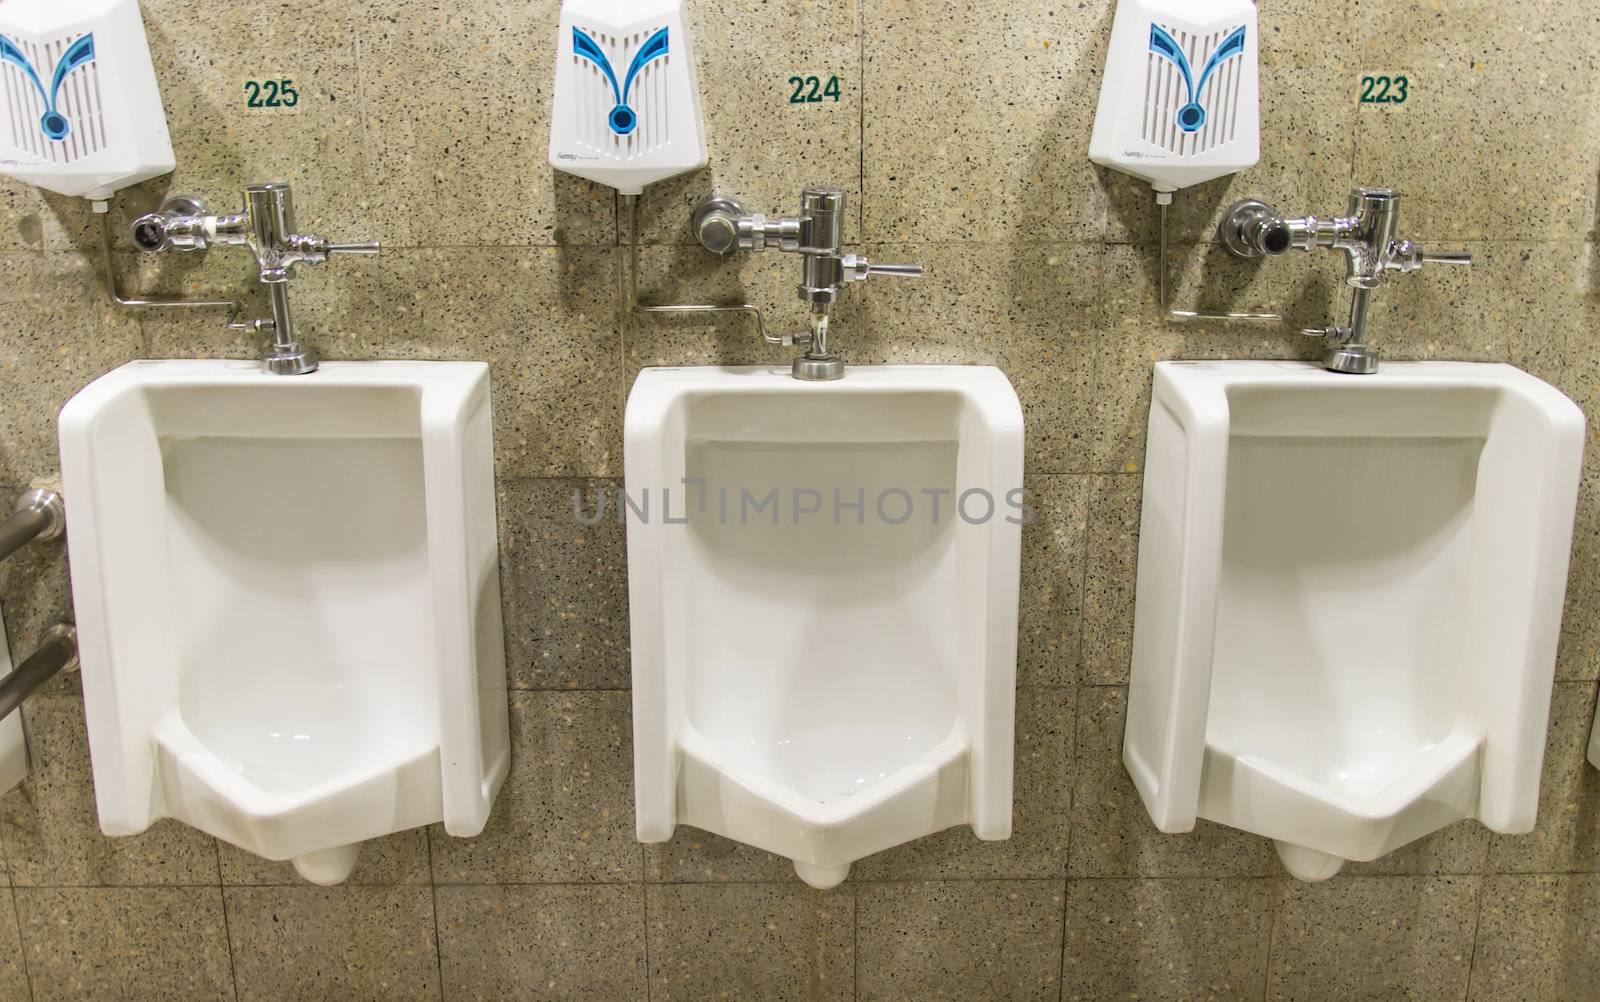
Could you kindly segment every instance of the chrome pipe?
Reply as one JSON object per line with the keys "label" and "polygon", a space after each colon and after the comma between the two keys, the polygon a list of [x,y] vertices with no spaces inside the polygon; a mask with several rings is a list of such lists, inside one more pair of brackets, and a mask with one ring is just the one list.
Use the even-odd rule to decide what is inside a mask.
{"label": "chrome pipe", "polygon": [[23,701],[62,671],[76,667],[78,660],[78,646],[75,626],[69,623],[60,623],[50,628],[37,650],[0,681],[0,719],[4,718],[19,707]]}
{"label": "chrome pipe", "polygon": [[35,539],[47,541],[62,537],[65,529],[65,510],[63,498],[57,491],[48,488],[38,487],[29,490],[18,498],[12,514],[0,524],[0,560],[7,558]]}
{"label": "chrome pipe", "polygon": [[[789,343],[781,339],[768,335],[762,310],[753,304],[734,304],[722,305],[700,304],[648,305],[639,302],[637,289],[639,264],[638,197],[633,195],[624,196],[629,219],[629,264],[625,294],[625,300],[630,310],[644,313],[677,314],[700,313],[723,313],[736,312],[749,314],[755,319],[759,336],[768,343]],[[733,249],[730,241],[727,249]]]}
{"label": "chrome pipe", "polygon": [[146,298],[126,296],[119,290],[116,278],[113,235],[109,218],[109,204],[102,202],[96,202],[93,209],[101,218],[101,258],[111,299],[116,305],[127,308],[225,308],[229,310],[227,324],[232,327],[242,307],[239,301],[172,298]]}
{"label": "chrome pipe", "polygon": [[1221,321],[1278,322],[1284,319],[1282,314],[1275,312],[1235,311],[1216,313],[1176,308],[1171,305],[1169,278],[1168,202],[1158,200],[1158,220],[1159,240],[1158,245],[1159,307],[1165,317],[1173,321]]}

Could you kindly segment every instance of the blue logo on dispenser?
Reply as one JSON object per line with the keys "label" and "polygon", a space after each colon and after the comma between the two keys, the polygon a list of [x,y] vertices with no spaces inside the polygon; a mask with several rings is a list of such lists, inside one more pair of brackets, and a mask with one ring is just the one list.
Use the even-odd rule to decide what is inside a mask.
{"label": "blue logo on dispenser", "polygon": [[1150,51],[1169,60],[1176,65],[1184,80],[1187,90],[1187,103],[1177,111],[1177,122],[1185,133],[1197,132],[1205,123],[1207,114],[1199,99],[1209,78],[1222,63],[1235,56],[1241,55],[1245,52],[1246,27],[1240,27],[1227,37],[1210,56],[1196,82],[1187,56],[1174,38],[1159,25],[1152,24],[1149,47]]}
{"label": "blue logo on dispenser", "polygon": [[71,44],[64,52],[54,68],[50,86],[47,90],[39,74],[17,44],[7,37],[0,35],[0,60],[14,65],[21,69],[35,86],[46,109],[40,120],[40,127],[44,135],[52,140],[60,141],[65,139],[70,131],[69,120],[58,109],[57,103],[63,82],[72,71],[93,61],[95,57],[93,34],[86,34]]}
{"label": "blue logo on dispenser", "polygon": [[594,40],[575,26],[572,33],[574,54],[589,60],[599,68],[610,82],[616,103],[608,116],[608,123],[613,132],[621,136],[629,135],[637,126],[637,115],[628,103],[632,83],[640,72],[653,61],[668,54],[668,29],[662,28],[652,35],[637,52],[620,87],[607,55]]}

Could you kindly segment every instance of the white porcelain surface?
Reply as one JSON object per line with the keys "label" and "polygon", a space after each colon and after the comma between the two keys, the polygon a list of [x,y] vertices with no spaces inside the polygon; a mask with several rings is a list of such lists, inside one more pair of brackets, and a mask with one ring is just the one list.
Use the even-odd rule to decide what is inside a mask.
{"label": "white porcelain surface", "polygon": [[[1022,418],[1016,394],[1001,372],[987,367],[851,367],[840,382],[798,382],[786,367],[646,369],[634,384],[625,415],[627,494],[636,505],[649,491],[652,518],[628,516],[637,824],[641,841],[664,842],[682,822],[791,858],[803,879],[822,888],[841,882],[853,860],[959,823],[970,824],[980,839],[1006,839],[1010,833],[1020,520],[1006,496],[1022,484]],[[946,491],[938,519],[927,491]],[[956,512],[957,498],[973,489],[965,515]],[[994,516],[984,519],[984,496],[996,501]],[[756,508],[775,489],[778,508]],[[834,491],[844,503],[834,521]]]}
{"label": "white porcelain surface", "polygon": [[[0,720],[0,795],[6,793],[22,781],[28,773],[28,760],[22,721],[22,712],[18,709]],[[0,679],[10,674],[14,667],[2,615],[0,615]]]}
{"label": "white porcelain surface", "polygon": [[132,362],[96,381],[69,402],[59,418],[71,564],[96,793],[102,828],[110,835],[136,834],[161,817],[174,817],[269,859],[292,859],[306,878],[329,884],[348,876],[362,840],[442,820],[451,835],[480,833],[509,760],[487,368],[481,363],[326,363],[311,376],[263,375],[254,363],[223,361]]}
{"label": "white porcelain surface", "polygon": [[1582,453],[1584,418],[1576,406],[1552,387],[1514,368],[1499,364],[1386,362],[1376,376],[1333,375],[1312,364],[1269,362],[1158,362],[1145,475],[1132,678],[1124,758],[1154,822],[1164,832],[1188,832],[1198,816],[1275,839],[1287,868],[1307,880],[1330,877],[1346,859],[1371,860],[1456,820],[1475,817],[1499,833],[1527,832],[1533,828]]}

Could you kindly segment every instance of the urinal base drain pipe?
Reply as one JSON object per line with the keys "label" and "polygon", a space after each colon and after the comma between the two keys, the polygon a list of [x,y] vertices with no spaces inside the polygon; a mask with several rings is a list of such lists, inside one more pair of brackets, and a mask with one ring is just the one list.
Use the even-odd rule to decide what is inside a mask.
{"label": "urinal base drain pipe", "polygon": [[17,709],[25,699],[62,671],[75,669],[78,664],[78,646],[75,625],[68,623],[59,623],[46,631],[44,639],[37,650],[0,681],[0,719],[4,719]]}

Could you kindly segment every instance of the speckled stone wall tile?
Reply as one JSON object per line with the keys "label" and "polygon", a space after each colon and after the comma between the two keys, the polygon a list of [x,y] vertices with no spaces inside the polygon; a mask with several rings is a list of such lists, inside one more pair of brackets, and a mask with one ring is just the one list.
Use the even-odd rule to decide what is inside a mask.
{"label": "speckled stone wall tile", "polygon": [[1382,877],[1336,878],[1325,883],[1279,882],[1273,927],[1268,988],[1268,999],[1325,1000],[1413,998],[1461,998],[1465,994],[1471,961],[1481,878],[1460,876],[1428,878]]}
{"label": "speckled stone wall tile", "polygon": [[[708,167],[648,186],[640,202],[640,231],[644,242],[693,242],[689,219],[698,202],[713,194],[739,200],[747,210],[775,217],[798,215],[801,188],[812,186],[844,189],[847,196],[847,240],[860,233],[861,55],[858,28],[859,0],[777,0],[738,5],[737,16],[725,5],[688,5],[710,162]],[[795,77],[817,76],[821,86],[838,77],[839,100],[791,104]]]}
{"label": "speckled stone wall tile", "polygon": [[[355,870],[347,880],[350,885],[393,885],[426,884],[430,882],[427,836],[427,829],[417,828],[362,842]],[[221,880],[224,885],[296,885],[305,883],[288,861],[279,862],[269,861],[237,847],[218,841]]]}
{"label": "speckled stone wall tile", "polygon": [[[364,168],[365,128],[348,3],[332,0],[285,3],[280,0],[253,0],[241,5],[198,4],[179,0],[147,0],[141,7],[178,166],[172,174],[145,183],[128,196],[139,210],[150,211],[166,193],[199,196],[216,212],[238,212],[243,188],[250,183],[285,180],[294,186],[296,217],[302,232],[321,233],[337,240],[400,237],[367,205],[371,184]],[[292,107],[249,109],[246,81],[291,80],[298,97]]]}
{"label": "speckled stone wall tile", "polygon": [[[801,266],[796,255],[771,252],[717,256],[695,245],[645,246],[638,250],[637,296],[642,305],[701,304],[750,304],[762,310],[769,334],[793,333],[805,324],[804,306],[794,296]],[[762,342],[755,319],[746,313],[630,314],[624,327],[627,384],[630,388],[640,368],[667,365],[784,365],[803,349],[777,347]],[[860,303],[853,288],[834,309],[836,352],[851,360],[861,333],[856,319]],[[629,268],[626,250],[620,267]]]}
{"label": "speckled stone wall tile", "polygon": [[1048,878],[1065,876],[1072,801],[1075,711],[1075,690],[1024,686],[1017,691],[1012,818],[1014,826],[1009,840],[991,842],[978,840],[967,825],[909,842],[863,859],[852,867],[852,877],[861,880],[902,880],[970,878]]}
{"label": "speckled stone wall tile", "polygon": [[668,843],[644,844],[645,878],[651,882],[780,882],[798,880],[790,860],[680,823]]}
{"label": "speckled stone wall tile", "polygon": [[[1513,346],[1528,339],[1534,326],[1546,333],[1552,317],[1563,315],[1573,299],[1570,278],[1563,283],[1561,275],[1571,275],[1575,246],[1545,245],[1493,242],[1444,242],[1425,245],[1426,250],[1467,250],[1474,255],[1474,266],[1428,266],[1415,274],[1394,276],[1375,292],[1369,314],[1369,339],[1388,360],[1438,360],[1504,362],[1512,357]],[[1401,197],[1402,229],[1410,199]]]}
{"label": "speckled stone wall tile", "polygon": [[1492,833],[1476,819],[1457,822],[1369,862],[1348,861],[1341,873],[1353,875],[1409,875],[1470,874],[1482,872],[1486,862]]}
{"label": "speckled stone wall tile", "polygon": [[[1252,168],[1178,191],[1169,210],[1169,240],[1187,243],[1217,240],[1217,229],[1228,207],[1242,198],[1259,198],[1289,217],[1314,214],[1324,218],[1344,214],[1352,184],[1360,179],[1352,177],[1357,107],[1353,74],[1342,67],[1282,69],[1261,87],[1261,161]],[[1110,204],[1107,239],[1118,242],[1149,243],[1158,240],[1158,215],[1151,186],[1120,172],[1104,170]],[[1260,14],[1264,25],[1273,22],[1270,12]]]}
{"label": "speckled stone wall tile", "polygon": [[[1600,157],[1600,85],[1593,73],[1574,74],[1545,59],[1542,51],[1538,57],[1483,63],[1453,62],[1437,66],[1384,63],[1367,69],[1408,73],[1412,94],[1404,104],[1366,105],[1360,109],[1355,175],[1367,184],[1390,186],[1410,193],[1401,213],[1403,235],[1416,240],[1457,239],[1564,240],[1585,239],[1595,227],[1597,176],[1592,164]],[[1589,46],[1587,36],[1574,43]]]}
{"label": "speckled stone wall tile", "polygon": [[34,254],[17,252],[0,254],[0,313],[5,316],[6,336],[0,340],[0,375],[7,376],[8,400],[0,416],[0,479],[19,484],[59,470],[55,417],[62,404],[79,389],[110,368],[136,356],[137,329],[126,325],[108,326],[94,305],[101,289],[94,268],[80,255],[65,253]]}
{"label": "speckled stone wall tile", "polygon": [[1278,871],[1270,841],[1201,819],[1190,834],[1165,834],[1154,826],[1122,762],[1121,752],[1126,720],[1126,689],[1107,686],[1080,689],[1076,762],[1077,773],[1069,859],[1070,877],[1264,876]]}
{"label": "speckled stone wall tile", "polygon": [[222,895],[217,887],[60,888],[17,888],[15,892],[27,968],[36,1002],[124,1002],[149,999],[220,1000],[234,998]]}
{"label": "speckled stone wall tile", "polygon": [[23,958],[23,948],[12,891],[8,886],[0,892],[0,999],[4,1002],[30,1002],[32,995]]}
{"label": "speckled stone wall tile", "polygon": [[1043,1002],[1059,998],[1064,885],[1061,881],[961,881],[953,882],[865,884],[857,891],[857,998],[864,1002],[964,1002],[975,999],[1005,999],[1009,1002]]}
{"label": "speckled stone wall tile", "polygon": [[[290,287],[298,339],[316,347],[324,360],[416,359],[431,360],[488,360],[483,339],[454,332],[450,335],[427,325],[427,306],[439,289],[441,251],[385,247],[381,256],[336,256],[326,266],[298,268]],[[227,256],[238,269],[238,282],[255,285],[253,264],[249,257],[222,251],[216,256]]]}
{"label": "speckled stone wall tile", "polygon": [[640,886],[586,886],[439,887],[437,894],[439,935],[445,999],[487,1000],[533,997],[550,1002],[589,1002],[593,1000],[641,1000],[646,998],[644,895]]}
{"label": "speckled stone wall tile", "polygon": [[1260,56],[1264,78],[1279,79],[1296,70],[1343,65],[1355,38],[1355,12],[1363,0],[1281,0],[1259,12]]}
{"label": "speckled stone wall tile", "polygon": [[1111,24],[1111,0],[1092,0],[1074,5],[1025,5],[993,0],[964,0],[954,3],[874,0],[865,7],[866,117],[863,158],[866,209],[864,235],[868,241],[959,240],[1099,240],[1105,231],[1107,197],[1086,152]]}
{"label": "speckled stone wall tile", "polygon": [[1576,1001],[1591,998],[1600,979],[1600,881],[1600,874],[1490,878],[1485,884],[1469,998],[1475,1002],[1510,1002],[1527,999]]}
{"label": "speckled stone wall tile", "polygon": [[139,835],[110,838],[100,832],[96,810],[82,700],[75,696],[34,696],[23,707],[32,754],[30,775],[20,786],[0,798],[0,837],[4,840],[13,882],[18,885],[113,885],[216,884],[218,877],[215,841],[199,831],[170,820],[159,821]]}
{"label": "speckled stone wall tile", "polygon": [[871,279],[858,303],[851,322],[841,327],[838,341],[846,358],[866,363],[888,362],[997,365],[1005,371],[1022,401],[1025,423],[1027,472],[1034,474],[1080,473],[1090,470],[1091,402],[1096,331],[1101,325],[1099,289],[1103,255],[1099,247],[1061,244],[1019,244],[990,247],[950,244],[866,247],[871,260],[920,262],[927,269],[923,279]]}
{"label": "speckled stone wall tile", "polygon": [[512,689],[626,689],[631,684],[626,538],[626,526],[619,521],[621,480],[519,480],[502,483],[500,490],[501,555],[507,640],[507,675]]}
{"label": "speckled stone wall tile", "polygon": [[1134,601],[1141,509],[1142,477],[1135,475],[1096,476],[1091,481],[1089,497],[1088,551],[1084,590],[1083,634],[1084,638],[1084,683],[1091,685],[1126,685],[1131,668]]}
{"label": "speckled stone wall tile", "polygon": [[1595,713],[1596,687],[1589,682],[1560,682],[1555,685],[1540,782],[1538,820],[1530,835],[1495,835],[1490,845],[1489,872],[1535,872],[1600,871],[1600,772],[1586,762],[1586,752]]}
{"label": "speckled stone wall tile", "polygon": [[56,195],[16,179],[0,178],[0,251],[27,250],[65,250],[86,246],[89,240],[99,238],[86,200]]}
{"label": "speckled stone wall tile", "polygon": [[850,888],[821,892],[798,885],[744,884],[655,885],[647,889],[650,938],[650,999],[671,1002],[724,998],[760,1002],[824,1002],[854,999],[855,895]]}
{"label": "speckled stone wall tile", "polygon": [[[1024,409],[1028,471],[1035,474],[1084,472],[1090,467],[1091,392],[1096,330],[1100,323],[1099,280],[1102,253],[1098,247],[1057,244],[1007,245],[977,249],[959,244],[869,245],[859,248],[874,261],[920,263],[927,269],[923,279],[874,279],[847,289],[835,311],[830,346],[850,364],[964,364],[1001,366],[1016,388]],[[720,259],[696,247],[644,248],[640,255],[640,301],[646,303],[752,303],[765,309],[770,334],[788,333],[804,325],[804,310],[793,294],[801,265],[793,255],[771,253]],[[748,317],[723,314],[685,317],[635,316],[628,327],[627,354],[630,376],[643,366],[699,364],[786,364],[802,350],[763,345]]]}
{"label": "speckled stone wall tile", "polygon": [[1360,68],[1394,65],[1428,67],[1431,71],[1466,73],[1485,68],[1520,67],[1526,52],[1535,51],[1548,66],[1575,74],[1593,72],[1600,64],[1590,40],[1600,31],[1600,10],[1589,4],[1549,4],[1534,0],[1435,0],[1407,3],[1387,3],[1357,0],[1354,23]]}
{"label": "speckled stone wall tile", "polygon": [[552,169],[547,161],[560,0],[543,0],[511,6],[487,0],[442,5],[423,0],[383,0],[365,5],[354,16],[359,43],[372,201],[381,205],[378,216],[404,220],[412,243],[428,246],[614,244],[616,200],[614,190]]}
{"label": "speckled stone wall tile", "polygon": [[[122,295],[143,298],[170,297],[240,303],[242,320],[271,317],[269,305],[248,254],[222,249],[202,254],[117,254],[116,263]],[[140,310],[136,315],[143,342],[141,354],[144,358],[260,359],[271,340],[267,335],[231,330],[226,326],[230,309],[224,308]],[[302,304],[298,284],[290,285],[291,305],[298,317]],[[315,328],[306,330],[306,343],[321,350],[322,345]]]}
{"label": "speckled stone wall tile", "polygon": [[1152,1002],[1185,1002],[1192,999],[1261,999],[1264,993],[1272,898],[1268,880],[1075,880],[1068,884],[1063,1000],[1137,999]]}
{"label": "speckled stone wall tile", "polygon": [[1154,362],[1173,359],[1320,359],[1320,344],[1298,333],[1302,328],[1344,321],[1349,309],[1342,285],[1342,266],[1330,256],[1295,255],[1264,262],[1237,260],[1219,245],[1180,245],[1169,249],[1172,307],[1202,311],[1265,310],[1285,312],[1286,321],[1265,323],[1171,322],[1162,317],[1159,306],[1159,275],[1156,250],[1146,246],[1116,245],[1105,248],[1104,295],[1105,322],[1098,336],[1093,395],[1093,471],[1106,473],[1142,471]]}
{"label": "speckled stone wall tile", "polygon": [[1026,503],[1034,510],[1033,520],[1023,526],[1021,582],[1019,607],[1018,682],[1022,685],[1076,685],[1080,676],[1082,613],[1086,551],[1088,477],[1077,476],[1036,476],[1025,479]]}
{"label": "speckled stone wall tile", "polygon": [[348,1002],[396,1002],[439,999],[440,988],[432,893],[428,888],[330,887],[225,887],[228,933],[239,1000],[338,999]]}
{"label": "speckled stone wall tile", "polygon": [[425,324],[431,341],[452,342],[467,355],[490,362],[495,424],[496,470],[498,477],[551,476],[607,476],[620,472],[623,387],[617,317],[615,253],[607,248],[552,248],[513,253],[497,250],[461,249],[439,253],[436,271],[421,278],[430,291],[425,304]]}
{"label": "speckled stone wall tile", "polygon": [[513,692],[510,696],[512,765],[484,833],[474,838],[451,838],[439,825],[430,830],[434,879],[440,883],[616,882],[640,880],[642,859],[634,834],[630,695],[625,692]]}

